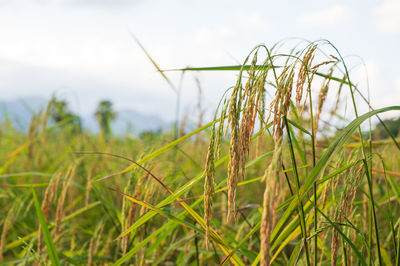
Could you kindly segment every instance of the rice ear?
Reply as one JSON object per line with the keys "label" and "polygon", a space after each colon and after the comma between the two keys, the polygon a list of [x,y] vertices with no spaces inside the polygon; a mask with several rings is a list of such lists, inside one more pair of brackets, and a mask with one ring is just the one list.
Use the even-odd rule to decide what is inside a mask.
{"label": "rice ear", "polygon": [[209,248],[210,228],[210,222],[212,218],[212,208],[214,192],[215,180],[215,149],[216,151],[215,142],[215,123],[212,129],[212,134],[210,143],[208,149],[207,157],[206,162],[206,169],[204,175],[205,175],[204,190],[204,219],[206,223],[206,241],[205,241],[207,250]]}
{"label": "rice ear", "polygon": [[273,226],[276,220],[274,216],[277,203],[275,199],[278,190],[279,182],[280,167],[282,159],[282,137],[275,144],[275,149],[273,157],[268,167],[265,172],[264,177],[262,181],[265,182],[265,188],[263,196],[263,211],[261,221],[260,235],[261,247],[261,252],[260,265],[270,265],[270,258],[269,254],[270,246],[270,238]]}

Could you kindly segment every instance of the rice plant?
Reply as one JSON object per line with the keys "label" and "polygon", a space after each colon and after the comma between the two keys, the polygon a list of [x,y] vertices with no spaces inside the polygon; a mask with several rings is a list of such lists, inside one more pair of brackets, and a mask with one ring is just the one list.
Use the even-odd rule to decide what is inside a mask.
{"label": "rice plant", "polygon": [[[54,101],[50,102],[47,111],[33,117],[28,134],[18,133],[9,123],[2,123],[0,129],[0,177],[2,184],[0,195],[0,264],[111,265],[212,265],[216,264],[253,265],[400,265],[400,147],[397,138],[378,115],[389,112],[399,115],[400,105],[375,109],[352,78],[351,71],[340,53],[328,40],[313,42],[301,42],[290,48],[284,41],[271,47],[257,45],[240,65],[187,68],[174,71],[236,71],[237,77],[222,97],[211,121],[202,126],[203,112],[197,129],[187,134],[174,132],[156,134],[152,140],[128,136],[122,138],[105,132],[102,139],[87,131],[73,130],[76,126],[67,119],[61,119],[49,127],[47,120]],[[381,135],[374,134],[371,119],[379,123],[378,129],[386,131],[387,139],[376,139]],[[174,85],[152,58],[153,63],[167,81]]]}

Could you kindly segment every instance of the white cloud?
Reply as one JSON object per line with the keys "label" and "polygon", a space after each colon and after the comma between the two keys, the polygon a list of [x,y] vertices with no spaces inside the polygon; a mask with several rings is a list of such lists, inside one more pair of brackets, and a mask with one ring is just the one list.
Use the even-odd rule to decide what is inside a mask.
{"label": "white cloud", "polygon": [[228,27],[219,27],[215,28],[203,28],[196,32],[195,37],[196,42],[203,45],[213,45],[218,44],[231,38],[234,34],[232,29]]}
{"label": "white cloud", "polygon": [[0,0],[0,6],[3,5],[10,4],[19,5],[24,4],[22,5],[30,4],[34,6],[61,6],[84,7],[94,7],[94,8],[98,7],[103,8],[101,7],[110,8],[120,8],[122,9],[133,6],[141,2],[141,0]]}
{"label": "white cloud", "polygon": [[254,13],[246,14],[242,19],[244,25],[245,25],[247,29],[259,32],[267,32],[269,29],[269,25],[265,22],[261,13],[257,12],[252,12]]}
{"label": "white cloud", "polygon": [[388,33],[400,33],[400,1],[398,0],[386,0],[384,3],[375,9],[375,22],[378,29],[383,32]]}
{"label": "white cloud", "polygon": [[[396,78],[388,76],[384,70],[383,66],[373,59],[369,59],[365,61],[365,68],[361,65],[357,68],[350,74],[352,81],[356,84],[358,88],[363,94],[366,98],[368,96],[366,71],[367,71],[368,79],[371,104],[374,108],[380,108],[394,105],[398,105],[398,100],[400,97],[400,78]],[[367,106],[361,101],[359,102],[362,103],[363,107],[360,111],[360,113],[367,112],[368,110]],[[387,115],[382,114],[382,118]]]}
{"label": "white cloud", "polygon": [[395,82],[396,86],[396,90],[400,92],[400,77],[398,78],[397,78]]}
{"label": "white cloud", "polygon": [[311,26],[326,27],[330,27],[335,26],[344,22],[351,18],[351,12],[349,8],[345,6],[341,5],[336,5],[330,7],[326,9],[310,12],[303,15],[299,18],[299,22],[305,25]]}

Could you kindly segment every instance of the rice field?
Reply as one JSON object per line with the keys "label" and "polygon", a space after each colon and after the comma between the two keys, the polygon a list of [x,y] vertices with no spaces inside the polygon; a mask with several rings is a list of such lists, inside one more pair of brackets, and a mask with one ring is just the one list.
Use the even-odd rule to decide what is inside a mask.
{"label": "rice field", "polygon": [[[287,49],[282,42],[270,47],[258,44],[240,65],[199,67],[174,70],[185,72],[208,71],[235,71],[236,79],[223,95],[211,121],[199,122],[198,128],[185,134],[183,122],[180,131],[143,134],[139,136],[113,136],[108,129],[111,112],[102,121],[100,109],[98,116],[102,123],[102,133],[98,135],[78,129],[73,117],[62,118],[49,124],[56,102],[51,100],[46,109],[32,117],[28,133],[17,132],[7,120],[0,125],[0,265],[289,265],[400,265],[400,139],[389,130],[382,117],[387,113],[400,116],[400,106],[390,106],[378,109],[372,108],[366,89],[357,85],[361,81],[352,79],[351,69],[334,45],[325,41],[301,42]],[[386,139],[376,133],[375,123],[386,133]],[[167,82],[169,72],[157,67]]]}

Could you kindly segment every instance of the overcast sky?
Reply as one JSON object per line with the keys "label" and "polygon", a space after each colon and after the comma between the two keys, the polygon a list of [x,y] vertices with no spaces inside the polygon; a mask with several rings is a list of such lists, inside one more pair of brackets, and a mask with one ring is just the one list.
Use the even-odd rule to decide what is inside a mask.
{"label": "overcast sky", "polygon": [[[275,42],[288,37],[301,37],[309,40],[328,39],[337,46],[343,55],[358,55],[365,61],[369,75],[372,103],[374,107],[400,104],[400,74],[398,50],[400,46],[400,0],[317,1],[313,0],[295,1],[237,1],[147,0],[0,0],[0,100],[7,100],[29,95],[48,97],[53,93],[70,101],[73,109],[82,114],[90,114],[100,99],[111,99],[118,109],[127,108],[158,115],[165,119],[173,120],[175,95],[129,35],[129,30],[134,33],[162,68],[176,68],[190,66],[232,65],[242,61],[254,46],[262,42],[271,47]],[[224,90],[235,83],[235,73],[200,73],[199,78],[203,88],[203,103],[206,108],[213,109]],[[197,92],[192,73],[183,79],[183,111],[193,113]],[[180,76],[169,72],[172,81],[177,84]],[[360,73],[357,78],[363,78]]]}

